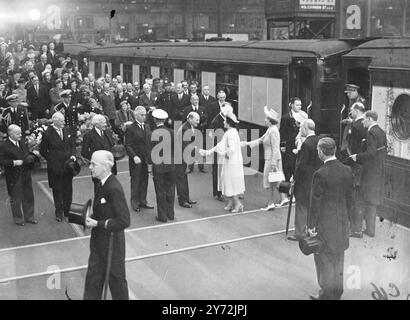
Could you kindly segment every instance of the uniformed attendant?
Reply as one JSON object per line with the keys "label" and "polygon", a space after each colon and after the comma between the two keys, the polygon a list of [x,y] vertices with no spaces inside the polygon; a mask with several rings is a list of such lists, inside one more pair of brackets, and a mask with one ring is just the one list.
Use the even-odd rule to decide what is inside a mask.
{"label": "uniformed attendant", "polygon": [[71,138],[71,132],[69,128],[64,126],[65,124],[64,115],[59,112],[53,113],[52,120],[53,124],[47,128],[43,135],[40,145],[40,153],[47,161],[48,180],[50,188],[52,188],[55,210],[56,220],[60,223],[63,219],[63,215],[68,218],[68,214],[72,201],[72,175],[64,169],[64,163],[69,159],[76,161],[75,152],[75,140]]}
{"label": "uniformed attendant", "polygon": [[151,158],[153,165],[153,177],[157,202],[157,213],[156,220],[162,222],[167,222],[167,219],[174,220],[175,181],[175,168],[173,155],[174,141],[174,134],[173,130],[164,126],[165,122],[168,117],[167,112],[161,109],[155,109],[152,113],[156,128],[153,132],[151,138],[152,151],[151,152]]}
{"label": "uniformed attendant", "polygon": [[64,115],[65,119],[65,123],[70,129],[73,136],[74,137],[77,131],[78,123],[78,108],[76,104],[72,103],[71,96],[71,90],[68,89],[61,92],[60,95],[62,99],[62,102],[55,106],[55,110],[62,113]]}
{"label": "uniformed attendant", "polygon": [[2,122],[3,131],[7,128],[12,124],[14,124],[20,127],[23,135],[24,136],[29,134],[29,123],[27,109],[19,104],[18,95],[14,94],[7,97],[6,99],[9,105],[9,107],[4,110],[2,114]]}
{"label": "uniformed attendant", "polygon": [[125,261],[126,245],[125,240],[124,229],[130,225],[130,213],[125,198],[124,192],[120,183],[112,172],[112,168],[114,164],[114,158],[111,152],[104,150],[99,150],[92,154],[90,167],[93,178],[99,180],[99,185],[93,203],[93,212],[92,216],[86,219],[86,226],[92,228],[90,242],[90,253],[84,291],[84,300],[101,300],[107,267],[110,236],[112,232],[112,248],[111,265],[109,273],[109,287],[113,300],[128,300],[128,286],[126,278]]}

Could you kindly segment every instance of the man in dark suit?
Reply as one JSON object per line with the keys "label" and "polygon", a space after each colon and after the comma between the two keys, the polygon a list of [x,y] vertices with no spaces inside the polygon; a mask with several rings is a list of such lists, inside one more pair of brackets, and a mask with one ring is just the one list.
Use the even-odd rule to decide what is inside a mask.
{"label": "man in dark suit", "polygon": [[167,219],[174,220],[175,181],[175,173],[174,156],[173,152],[174,148],[174,134],[173,130],[164,126],[165,122],[169,115],[162,109],[155,109],[152,114],[156,125],[156,127],[151,136],[151,143],[152,147],[151,158],[153,165],[153,177],[157,203],[157,213],[156,220],[162,222],[167,222]]}
{"label": "man in dark suit", "polygon": [[[285,177],[285,181],[289,181],[295,172],[296,158],[296,154],[292,151],[296,149],[295,140],[299,132],[300,123],[304,120],[308,118],[307,114],[301,110],[302,104],[299,98],[294,97],[290,99],[290,108],[289,113],[284,115],[281,119],[280,126],[281,149],[282,155],[282,162],[283,170]],[[280,202],[280,207],[290,202],[288,198],[287,198]]]}
{"label": "man in dark suit", "polygon": [[65,125],[64,115],[59,112],[53,113],[52,120],[53,124],[47,128],[43,135],[40,145],[40,153],[47,161],[48,180],[50,188],[52,188],[55,210],[56,220],[60,223],[63,219],[63,215],[68,218],[68,214],[72,201],[72,175],[64,169],[64,163],[69,159],[76,160],[75,155],[75,141],[71,136],[71,130],[63,125]]}
{"label": "man in dark suit", "polygon": [[134,112],[135,121],[127,127],[125,134],[125,145],[129,158],[129,168],[131,180],[130,179],[131,187],[131,206],[134,211],[140,212],[140,208],[154,209],[155,208],[147,203],[148,173],[148,165],[151,164],[150,153],[151,149],[150,144],[151,131],[149,127],[145,122],[146,116],[146,109],[142,106],[137,106]]}
{"label": "man in dark suit", "polygon": [[124,230],[130,225],[130,215],[122,186],[115,176],[111,174],[114,163],[113,155],[109,152],[104,150],[93,152],[91,160],[90,167],[93,178],[99,180],[99,185],[93,203],[93,212],[92,216],[86,219],[86,226],[92,228],[90,242],[90,253],[84,291],[84,300],[101,300],[106,272],[107,268],[109,244],[112,240],[112,251],[111,264],[108,283],[113,300],[129,300],[128,287],[126,277],[125,262],[126,246]]}
{"label": "man in dark suit", "polygon": [[[361,102],[357,102],[352,105],[350,113],[352,120],[351,124],[349,126],[348,139],[347,154],[351,155],[361,153],[362,151],[363,143],[366,139],[367,133],[367,129],[363,126],[365,107]],[[355,212],[350,228],[351,233],[350,236],[358,238],[363,238],[362,230],[363,218],[361,212],[359,194],[360,190],[361,170],[362,170],[361,165],[349,158],[344,162],[352,168],[354,179],[353,179],[355,194]]]}
{"label": "man in dark suit", "polygon": [[153,92],[152,93],[150,84],[146,83],[143,86],[143,90],[144,92],[139,96],[139,100],[138,104],[145,107],[147,112],[147,119],[146,121],[152,130],[153,129],[155,128],[155,123],[152,117],[152,112],[155,108],[156,104],[156,101],[158,97],[158,93],[157,92]]}
{"label": "man in dark suit", "polygon": [[14,94],[5,98],[10,106],[3,111],[2,116],[2,128],[7,129],[12,124],[19,126],[22,132],[23,136],[29,134],[29,124],[28,115],[25,107],[21,107],[18,101],[18,97]]}
{"label": "man in dark suit", "polygon": [[[221,107],[220,112],[215,116],[210,125],[213,130],[211,137],[214,147],[222,138],[223,134],[226,130],[224,124],[226,117],[227,112],[233,112],[233,108],[228,102],[224,102]],[[213,195],[217,200],[222,202],[226,200],[223,198],[222,193],[218,188],[218,182],[220,178],[219,174],[218,163],[218,155],[214,153],[214,158],[212,166]]]}
{"label": "man in dark suit", "polygon": [[310,205],[309,209],[307,226],[309,235],[313,236],[318,235],[323,242],[323,248],[319,253],[314,255],[315,264],[320,288],[319,295],[310,297],[314,300],[336,300],[340,299],[343,293],[344,252],[349,246],[349,219],[351,218],[354,208],[353,175],[350,167],[344,165],[335,158],[336,145],[333,139],[329,138],[323,138],[319,140],[317,149],[319,157],[324,163],[322,167],[315,172],[313,176]]}
{"label": "man in dark suit", "polygon": [[103,111],[103,112],[108,118],[112,128],[113,128],[114,131],[115,125],[116,110],[114,97],[111,93],[110,90],[110,86],[108,83],[104,83],[103,89],[103,93],[99,95],[99,101],[102,107]]}
{"label": "man in dark suit", "polygon": [[[361,204],[361,210],[366,223],[366,228],[364,233],[370,237],[375,237],[375,227],[377,206],[383,204],[384,190],[384,182],[385,160],[387,152],[387,142],[386,133],[377,125],[378,114],[374,111],[367,111],[364,116],[363,126],[368,129],[364,151],[351,156],[354,161],[362,165],[362,170],[359,193]],[[360,216],[358,220],[363,221]]]}
{"label": "man in dark suit", "polygon": [[[200,122],[197,127],[202,133],[204,138],[205,138],[205,133],[207,126],[208,121],[206,111],[204,107],[199,105],[199,97],[196,95],[192,95],[190,99],[191,103],[191,105],[184,108],[183,113],[183,119],[187,119],[188,114],[193,111],[197,113],[200,117]],[[199,162],[198,167],[198,168],[200,172],[206,173],[206,170],[204,168],[204,164]],[[188,167],[189,170],[188,173],[192,173],[194,166],[194,162],[192,162]]]}
{"label": "man in dark suit", "polygon": [[45,69],[47,62],[47,56],[46,54],[42,54],[40,57],[40,62],[39,62],[34,65],[34,69],[36,73],[40,80],[41,81],[43,80],[42,75],[42,73]]}
{"label": "man in dark suit", "polygon": [[[81,153],[84,158],[90,160],[93,153],[98,150],[102,150],[111,151],[114,144],[113,134],[111,130],[107,129],[107,125],[105,116],[97,114],[95,114],[91,121],[94,128],[85,134],[83,139]],[[115,176],[117,173],[117,167],[114,159],[114,164],[112,167],[112,172]],[[93,178],[94,186],[94,191],[96,191],[98,183],[98,180]]]}
{"label": "man in dark suit", "polygon": [[183,88],[181,83],[179,83],[175,85],[176,95],[173,95],[171,99],[172,111],[171,119],[175,122],[176,121],[185,121],[186,117],[184,120],[183,117],[183,112],[184,108],[190,105],[190,99],[188,95],[187,95],[183,92]]}
{"label": "man in dark suit", "polygon": [[315,124],[313,120],[307,119],[301,123],[300,131],[302,136],[305,140],[302,145],[297,157],[296,167],[294,179],[295,181],[294,194],[296,199],[295,220],[295,235],[288,237],[288,239],[297,241],[306,236],[307,214],[309,206],[311,188],[312,178],[314,173],[323,164],[319,158],[317,150],[318,141],[320,140],[319,136],[315,135]]}
{"label": "man in dark suit", "polygon": [[185,151],[186,147],[188,146],[197,139],[202,139],[198,135],[203,135],[200,131],[196,129],[200,122],[200,118],[197,112],[191,111],[187,116],[187,121],[178,129],[177,134],[177,138],[178,147],[181,146],[181,157],[178,162],[175,163],[176,173],[176,184],[178,200],[180,206],[186,208],[191,208],[192,204],[196,204],[196,201],[190,200],[189,191],[189,187],[187,173],[187,163],[193,162],[191,155],[186,154]]}
{"label": "man in dark suit", "polygon": [[137,92],[135,91],[133,86],[131,83],[127,83],[126,88],[126,93],[128,97],[128,101],[130,105],[132,110],[136,110],[135,109],[138,105],[138,101],[139,97]]}
{"label": "man in dark suit", "polygon": [[0,165],[4,166],[7,189],[10,198],[11,210],[13,215],[14,221],[17,225],[24,226],[25,222],[35,224],[37,224],[37,220],[34,219],[34,196],[32,186],[30,167],[29,154],[27,147],[24,141],[21,140],[22,134],[19,126],[13,124],[8,127],[8,139],[0,144]]}
{"label": "man in dark suit", "polygon": [[[215,97],[211,96],[210,94],[210,90],[208,85],[204,85],[202,89],[202,93],[199,96],[199,105],[203,106],[207,111],[208,113],[208,106],[212,103],[216,101]],[[208,121],[212,121],[212,118],[211,120]]]}
{"label": "man in dark suit", "polygon": [[31,119],[45,118],[49,117],[50,111],[51,101],[49,93],[44,85],[39,84],[39,80],[38,76],[34,76],[32,80],[33,85],[27,88],[27,93],[28,109],[31,114]]}
{"label": "man in dark suit", "polygon": [[208,114],[209,127],[211,127],[211,121],[219,114],[221,109],[225,102],[226,98],[226,93],[222,90],[220,90],[217,94],[217,100],[208,104],[207,112]]}

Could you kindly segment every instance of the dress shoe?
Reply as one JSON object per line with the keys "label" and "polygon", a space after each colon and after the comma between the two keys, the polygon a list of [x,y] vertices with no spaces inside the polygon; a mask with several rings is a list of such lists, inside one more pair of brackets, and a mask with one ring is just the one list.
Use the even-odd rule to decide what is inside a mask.
{"label": "dress shoe", "polygon": [[203,168],[199,169],[199,171],[203,173],[207,173],[207,171]]}
{"label": "dress shoe", "polygon": [[188,203],[192,205],[193,204],[197,204],[197,201],[189,200],[188,199]]}
{"label": "dress shoe", "polygon": [[174,220],[174,217],[168,217],[169,220]]}
{"label": "dress shoe", "polygon": [[363,233],[361,232],[351,232],[349,236],[351,237],[358,238],[363,238]]}
{"label": "dress shoe", "polygon": [[19,226],[25,226],[25,223],[23,222],[16,222],[15,224]]}
{"label": "dress shoe", "polygon": [[154,206],[153,206],[146,204],[142,204],[144,205],[140,205],[140,208],[150,209],[154,209]]}
{"label": "dress shoe", "polygon": [[161,222],[165,223],[166,222],[168,221],[164,220],[163,220],[159,218],[156,216],[155,215],[155,220]]}
{"label": "dress shoe", "polygon": [[140,212],[141,211],[140,207],[132,207],[133,210],[137,212]]}
{"label": "dress shoe", "polygon": [[226,211],[231,211],[233,207],[232,208],[232,204],[225,206],[224,209]]}
{"label": "dress shoe", "polygon": [[56,217],[56,221],[58,222],[62,222],[62,218],[60,217]]}
{"label": "dress shoe", "polygon": [[290,236],[288,236],[287,239],[291,241],[299,241],[300,239],[300,238],[294,235]]}
{"label": "dress shoe", "polygon": [[318,295],[311,295],[308,297],[312,300],[320,300],[320,296]]}
{"label": "dress shoe", "polygon": [[216,200],[223,202],[225,201],[224,197],[222,195],[218,195],[217,197],[216,195]]}
{"label": "dress shoe", "polygon": [[182,203],[178,204],[182,207],[187,208],[192,208],[192,205],[187,202]]}
{"label": "dress shoe", "polygon": [[34,219],[32,220],[26,221],[27,223],[34,224],[38,224],[38,221]]}

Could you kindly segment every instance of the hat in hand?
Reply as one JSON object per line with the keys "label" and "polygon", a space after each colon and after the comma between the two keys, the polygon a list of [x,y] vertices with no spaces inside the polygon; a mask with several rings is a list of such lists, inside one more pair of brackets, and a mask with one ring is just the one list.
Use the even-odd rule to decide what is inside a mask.
{"label": "hat in hand", "polygon": [[74,176],[78,175],[81,170],[81,167],[78,162],[70,158],[71,159],[66,160],[64,164],[64,171],[71,175]]}

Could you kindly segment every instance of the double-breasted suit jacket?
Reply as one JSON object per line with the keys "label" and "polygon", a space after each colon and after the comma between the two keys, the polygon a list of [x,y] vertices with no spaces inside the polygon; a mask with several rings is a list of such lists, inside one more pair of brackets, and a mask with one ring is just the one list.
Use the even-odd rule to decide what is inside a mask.
{"label": "double-breasted suit jacket", "polygon": [[189,95],[183,94],[180,99],[178,94],[171,96],[171,106],[172,104],[171,119],[174,121],[185,121],[186,119],[187,118],[183,119],[183,109],[191,104]]}
{"label": "double-breasted suit jacket", "polygon": [[357,154],[357,163],[362,164],[362,169],[360,185],[360,199],[372,205],[379,205],[383,203],[384,182],[385,160],[387,152],[387,143],[386,134],[377,124],[369,129],[368,131],[364,147],[365,151]]}
{"label": "double-breasted suit jacket", "polygon": [[75,145],[75,140],[71,136],[71,131],[69,127],[63,127],[63,139],[61,139],[60,135],[53,126],[49,126],[42,136],[42,140],[40,144],[40,153],[47,161],[48,180],[50,188],[60,188],[64,173],[64,162],[76,154]]}
{"label": "double-breasted suit jacket", "polygon": [[2,126],[4,132],[6,132],[9,125],[14,124],[20,127],[23,135],[24,136],[29,129],[29,123],[28,116],[26,108],[22,107],[17,107],[15,111],[14,112],[12,107],[9,107],[4,110],[2,114],[3,121]]}
{"label": "double-breasted suit jacket", "polygon": [[340,253],[346,250],[349,246],[349,221],[353,215],[354,205],[354,200],[353,177],[351,168],[342,164],[342,163],[335,159],[326,162],[314,173],[313,177],[310,204],[308,214],[308,226],[310,229],[315,228],[325,245],[324,251],[334,254]]}

